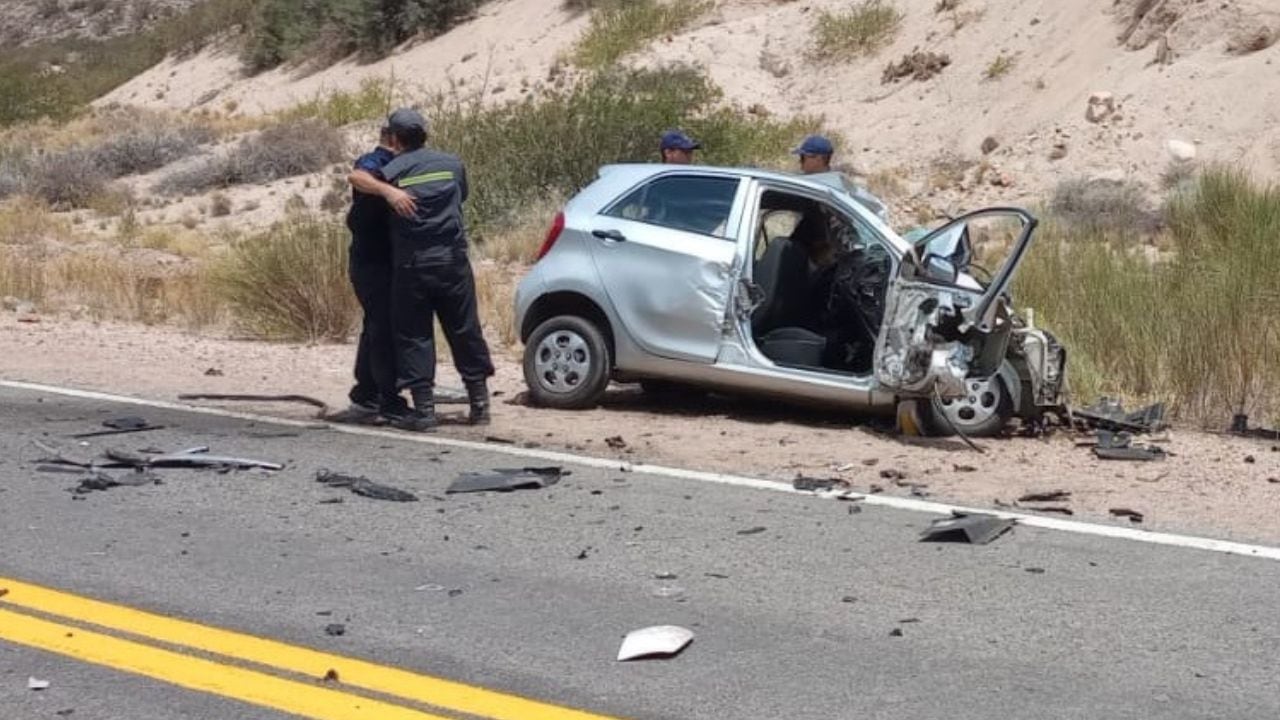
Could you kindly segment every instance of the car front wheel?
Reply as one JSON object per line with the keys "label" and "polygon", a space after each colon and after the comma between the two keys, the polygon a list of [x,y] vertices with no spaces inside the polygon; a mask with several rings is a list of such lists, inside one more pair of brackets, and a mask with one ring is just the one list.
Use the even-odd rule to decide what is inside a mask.
{"label": "car front wheel", "polygon": [[1013,400],[1000,375],[984,379],[971,379],[966,382],[966,397],[944,400],[933,399],[905,400],[899,402],[898,423],[900,430],[906,434],[936,437],[948,437],[960,433],[967,437],[979,438],[999,436],[1014,414]]}
{"label": "car front wheel", "polygon": [[581,409],[593,407],[598,404],[610,381],[611,360],[608,345],[602,332],[594,323],[580,317],[567,315],[551,318],[538,325],[530,336],[525,347],[523,369],[533,405],[562,409]]}

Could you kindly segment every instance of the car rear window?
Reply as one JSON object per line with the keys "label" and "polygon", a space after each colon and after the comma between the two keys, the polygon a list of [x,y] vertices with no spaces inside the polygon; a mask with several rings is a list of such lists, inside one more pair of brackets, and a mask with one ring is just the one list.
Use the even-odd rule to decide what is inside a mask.
{"label": "car rear window", "polygon": [[666,176],[652,181],[634,190],[606,210],[604,215],[703,234],[723,237],[740,180],[733,178],[694,176]]}

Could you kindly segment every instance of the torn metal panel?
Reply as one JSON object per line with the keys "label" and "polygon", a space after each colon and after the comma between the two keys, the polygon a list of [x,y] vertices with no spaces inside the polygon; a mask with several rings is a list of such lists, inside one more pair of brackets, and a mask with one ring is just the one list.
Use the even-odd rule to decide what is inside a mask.
{"label": "torn metal panel", "polygon": [[362,476],[356,476],[333,472],[326,469],[322,469],[316,472],[316,481],[331,487],[345,487],[355,494],[368,498],[395,502],[418,502],[418,497],[412,493],[393,487],[374,482]]}
{"label": "torn metal panel", "polygon": [[922,541],[947,542],[963,541],[975,545],[983,545],[988,544],[1008,531],[1016,524],[1016,520],[981,514],[960,514],[952,517],[935,520],[921,535]]}
{"label": "torn metal panel", "polygon": [[1153,445],[1135,444],[1131,435],[1127,432],[1114,432],[1100,429],[1097,433],[1097,443],[1092,452],[1100,459],[1126,461],[1155,461],[1164,460],[1168,454],[1161,448]]}
{"label": "torn metal panel", "polygon": [[885,386],[903,392],[927,394],[934,389],[944,398],[963,397],[973,351],[964,343],[941,340],[942,335],[955,336],[957,325],[962,319],[956,293],[930,284],[900,281],[894,291],[889,293],[888,304],[875,349],[875,378]]}
{"label": "torn metal panel", "polygon": [[1132,412],[1127,412],[1120,401],[1112,398],[1103,397],[1096,404],[1083,408],[1073,409],[1073,415],[1083,420],[1090,426],[1098,429],[1116,432],[1149,433],[1157,432],[1166,428],[1165,415],[1166,409],[1164,403],[1157,403]]}
{"label": "torn metal panel", "polygon": [[848,489],[851,485],[846,481],[839,478],[815,478],[800,476],[793,481],[793,488],[799,491],[817,492],[824,491],[832,491],[838,489]]}
{"label": "torn metal panel", "polygon": [[695,637],[693,632],[683,627],[667,625],[650,627],[630,632],[624,639],[617,656],[617,661],[626,661],[644,658],[663,657],[671,657],[683,650]]}
{"label": "torn metal panel", "polygon": [[564,476],[570,474],[559,467],[530,467],[517,469],[507,468],[485,473],[472,472],[460,474],[446,490],[446,494],[493,491],[505,492],[522,489],[539,489],[555,485]]}

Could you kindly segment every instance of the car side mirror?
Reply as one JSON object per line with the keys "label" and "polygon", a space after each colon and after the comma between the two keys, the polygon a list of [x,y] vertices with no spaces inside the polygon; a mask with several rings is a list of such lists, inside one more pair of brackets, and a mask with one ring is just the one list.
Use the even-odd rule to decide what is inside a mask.
{"label": "car side mirror", "polygon": [[944,284],[956,284],[959,274],[957,266],[948,258],[933,254],[929,254],[923,260],[921,274],[927,279],[932,282]]}

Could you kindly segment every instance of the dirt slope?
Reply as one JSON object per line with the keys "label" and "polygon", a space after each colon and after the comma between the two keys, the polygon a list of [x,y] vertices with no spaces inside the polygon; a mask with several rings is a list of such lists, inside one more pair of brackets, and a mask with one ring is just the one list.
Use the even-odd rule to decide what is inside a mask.
{"label": "dirt slope", "polygon": [[[1037,199],[1063,177],[1079,175],[1138,179],[1154,191],[1171,159],[1169,140],[1193,144],[1197,162],[1236,162],[1267,178],[1280,173],[1280,48],[1272,43],[1280,27],[1280,9],[1271,0],[1230,0],[1223,2],[1120,0],[961,0],[954,11],[936,12],[937,0],[895,0],[905,17],[894,42],[871,57],[833,63],[811,57],[811,31],[820,10],[849,7],[837,1],[721,0],[714,11],[689,32],[663,39],[630,60],[637,63],[692,62],[705,66],[733,102],[774,113],[821,115],[848,140],[843,159],[865,173],[880,173],[882,186],[907,212],[954,209],[993,199]],[[186,60],[166,62],[106,96],[103,101],[181,108],[208,104],[254,114],[278,109],[335,89],[353,89],[364,79],[395,77],[407,98],[452,87],[497,101],[518,97],[527,86],[546,79],[549,68],[586,28],[586,18],[562,12],[559,0],[500,0],[486,6],[477,19],[435,40],[409,47],[376,64],[342,63],[309,75],[288,68],[245,79],[233,54],[215,49]],[[884,66],[915,49],[946,53],[952,63],[931,79],[882,84]],[[1085,119],[1091,94],[1109,92],[1111,109],[1099,123]],[[1012,61],[1006,73],[993,79],[985,76],[995,60],[1002,56]],[[989,136],[1000,145],[989,156],[980,150]]]}
{"label": "dirt slope", "polygon": [[4,0],[0,5],[0,46],[27,45],[41,41],[71,37],[98,39],[137,31],[169,13],[180,12],[198,0],[98,0],[94,1],[74,0]]}

